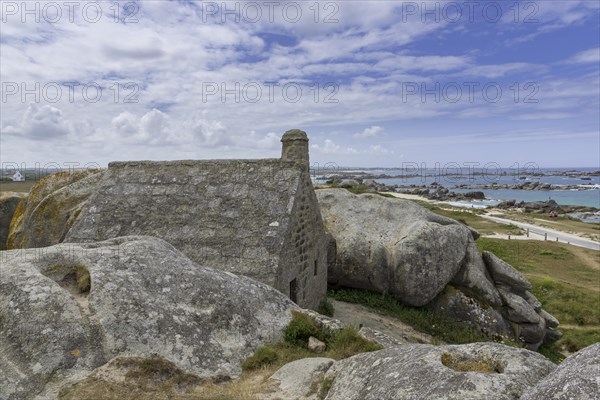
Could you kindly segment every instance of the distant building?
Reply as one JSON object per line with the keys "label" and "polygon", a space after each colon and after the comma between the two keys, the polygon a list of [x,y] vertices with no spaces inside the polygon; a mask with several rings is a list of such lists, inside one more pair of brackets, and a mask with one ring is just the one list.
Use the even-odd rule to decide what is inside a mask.
{"label": "distant building", "polygon": [[327,280],[327,240],[316,196],[310,178],[307,134],[299,130],[291,130],[283,134],[282,158],[253,160],[195,160],[154,162],[148,161],[116,162],[110,163],[97,191],[88,201],[87,205],[67,235],[65,242],[91,242],[129,235],[147,235],[162,238],[200,265],[250,277],[276,288],[302,307],[315,309],[326,296]]}
{"label": "distant building", "polygon": [[23,182],[25,181],[25,177],[21,174],[21,172],[17,170],[11,178],[13,182]]}

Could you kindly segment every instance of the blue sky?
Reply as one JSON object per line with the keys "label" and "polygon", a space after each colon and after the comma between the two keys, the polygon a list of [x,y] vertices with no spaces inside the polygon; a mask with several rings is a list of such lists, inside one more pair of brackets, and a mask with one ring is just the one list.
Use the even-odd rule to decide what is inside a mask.
{"label": "blue sky", "polygon": [[70,10],[63,6],[59,15],[51,2],[28,2],[30,13],[24,12],[22,2],[2,1],[1,64],[2,98],[0,157],[3,163],[34,164],[94,163],[104,166],[111,160],[279,157],[281,133],[292,128],[306,129],[310,138],[311,161],[318,164],[333,163],[346,166],[391,167],[414,162],[432,167],[437,163],[496,163],[506,168],[533,162],[542,167],[600,167],[600,3],[596,1],[549,1],[407,2],[403,1],[227,2],[225,13],[222,2],[164,1],[124,2],[80,2]]}

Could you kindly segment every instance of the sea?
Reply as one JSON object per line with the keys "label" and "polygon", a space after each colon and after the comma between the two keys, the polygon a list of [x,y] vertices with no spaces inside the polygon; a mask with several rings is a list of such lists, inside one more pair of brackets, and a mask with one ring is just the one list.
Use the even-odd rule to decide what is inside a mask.
{"label": "sea", "polygon": [[[525,171],[508,170],[490,172],[478,169],[459,174],[432,169],[418,171],[418,176],[412,171],[405,169],[381,169],[341,168],[339,172],[344,173],[396,176],[392,178],[377,178],[376,181],[387,185],[418,186],[424,185],[429,186],[435,182],[457,193],[462,193],[475,190],[484,192],[487,200],[477,201],[471,201],[449,202],[455,206],[482,208],[494,205],[507,200],[526,201],[544,201],[552,199],[561,205],[571,205],[593,207],[600,209],[600,176],[586,176],[585,173],[598,171],[600,168],[539,168],[529,174]],[[538,182],[542,184],[550,184],[560,188],[552,190],[487,189],[479,189],[475,185],[514,185],[526,182]],[[600,222],[600,214],[588,216],[585,222]],[[466,184],[469,189],[455,188]],[[559,187],[574,187],[578,187],[563,190]],[[317,181],[322,181],[321,177],[317,177]]]}

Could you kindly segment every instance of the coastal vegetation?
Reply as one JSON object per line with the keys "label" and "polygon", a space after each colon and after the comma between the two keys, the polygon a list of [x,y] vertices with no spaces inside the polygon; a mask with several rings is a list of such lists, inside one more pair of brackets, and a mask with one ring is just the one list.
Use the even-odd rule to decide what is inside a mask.
{"label": "coastal vegetation", "polygon": [[[494,340],[485,336],[471,326],[456,321],[427,309],[407,306],[392,296],[359,289],[339,289],[329,291],[328,296],[336,300],[363,305],[374,310],[398,319],[403,322],[424,333],[431,335],[434,339],[434,344],[462,344]],[[505,339],[499,342],[513,346],[519,346],[513,341]]]}
{"label": "coastal vegetation", "polygon": [[489,238],[481,238],[477,241],[478,249],[490,251],[509,263],[526,276],[533,286],[532,292],[540,301],[544,309],[556,317],[561,323],[559,329],[565,334],[554,346],[562,352],[570,353],[600,341],[600,252],[561,243],[545,241],[513,241]]}

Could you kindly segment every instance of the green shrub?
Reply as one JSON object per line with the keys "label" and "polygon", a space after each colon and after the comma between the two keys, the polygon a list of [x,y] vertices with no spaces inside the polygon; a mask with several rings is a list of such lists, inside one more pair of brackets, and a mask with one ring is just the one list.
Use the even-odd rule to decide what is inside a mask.
{"label": "green shrub", "polygon": [[335,355],[333,358],[343,359],[352,356],[356,354],[375,351],[382,349],[384,347],[361,336],[360,336],[357,329],[353,327],[345,327],[334,334],[332,338],[328,344],[328,348],[331,353]]}
{"label": "green shrub", "polygon": [[[245,371],[253,370],[264,367],[275,368],[296,360],[311,357],[326,357],[336,359],[346,358],[361,353],[379,350],[384,348],[378,344],[360,336],[357,329],[352,327],[346,327],[333,333],[326,327],[320,327],[315,319],[305,314],[293,310],[291,321],[284,331],[284,340],[271,345],[260,347],[253,355],[242,362],[242,366]],[[326,343],[326,351],[319,354],[314,353],[308,350],[308,339],[310,335]],[[317,393],[315,387],[313,392]]]}
{"label": "green shrub", "polygon": [[285,342],[295,346],[307,347],[309,338],[312,336],[324,342],[328,341],[330,334],[327,330],[319,327],[314,319],[307,315],[293,310],[292,315],[292,319],[284,331],[284,338]]}
{"label": "green shrub", "polygon": [[321,301],[321,302],[318,307],[317,311],[321,314],[329,317],[333,317],[334,315],[334,308],[333,304],[326,299],[326,300]]}
{"label": "green shrub", "polygon": [[245,359],[242,363],[242,368],[245,370],[254,370],[258,369],[262,367],[271,365],[277,361],[279,357],[275,349],[267,346],[262,346],[264,347],[259,347],[253,355]]}

